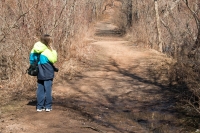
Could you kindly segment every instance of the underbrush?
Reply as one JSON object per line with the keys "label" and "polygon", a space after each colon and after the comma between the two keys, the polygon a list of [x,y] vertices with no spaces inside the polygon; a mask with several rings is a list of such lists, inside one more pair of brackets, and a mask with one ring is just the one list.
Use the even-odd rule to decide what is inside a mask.
{"label": "underbrush", "polygon": [[186,128],[190,128],[199,129],[200,127],[200,83],[199,79],[200,73],[199,68],[194,60],[192,62],[192,59],[187,59],[189,60],[184,60],[184,62],[179,61],[170,68],[171,70],[170,78],[172,83],[174,82],[175,84],[171,84],[172,88],[176,95],[176,101],[177,99],[176,106],[176,111],[180,114],[178,114],[181,119],[182,119],[182,123]]}

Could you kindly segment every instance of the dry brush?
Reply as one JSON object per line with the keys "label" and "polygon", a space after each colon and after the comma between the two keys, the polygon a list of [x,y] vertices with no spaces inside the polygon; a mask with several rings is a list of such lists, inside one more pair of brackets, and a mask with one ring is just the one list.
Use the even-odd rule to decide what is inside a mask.
{"label": "dry brush", "polygon": [[30,77],[26,74],[26,70],[29,65],[29,54],[31,49],[33,45],[38,39],[40,35],[45,33],[50,34],[53,38],[53,45],[57,50],[59,55],[59,59],[57,64],[61,65],[64,60],[68,60],[72,57],[82,56],[76,51],[80,51],[84,44],[83,39],[89,35],[86,34],[89,29],[97,19],[100,13],[102,1],[96,0],[34,0],[2,0],[0,3],[1,12],[0,13],[0,84],[1,88],[6,89],[10,89],[15,88],[15,90],[21,90],[31,88],[35,85],[35,78]]}

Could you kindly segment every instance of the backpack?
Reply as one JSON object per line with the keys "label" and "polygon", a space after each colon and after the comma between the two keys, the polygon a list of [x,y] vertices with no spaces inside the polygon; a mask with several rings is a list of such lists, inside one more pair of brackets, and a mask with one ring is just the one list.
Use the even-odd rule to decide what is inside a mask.
{"label": "backpack", "polygon": [[38,65],[40,54],[39,56],[38,54],[37,59],[34,63],[35,64],[31,64],[27,70],[27,73],[31,76],[37,76],[39,71]]}

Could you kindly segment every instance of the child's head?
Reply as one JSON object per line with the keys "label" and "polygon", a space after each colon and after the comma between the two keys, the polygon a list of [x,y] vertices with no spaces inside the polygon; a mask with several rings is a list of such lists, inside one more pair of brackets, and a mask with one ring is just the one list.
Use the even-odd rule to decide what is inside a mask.
{"label": "child's head", "polygon": [[47,46],[49,46],[51,42],[51,36],[47,34],[45,34],[40,37],[40,41]]}

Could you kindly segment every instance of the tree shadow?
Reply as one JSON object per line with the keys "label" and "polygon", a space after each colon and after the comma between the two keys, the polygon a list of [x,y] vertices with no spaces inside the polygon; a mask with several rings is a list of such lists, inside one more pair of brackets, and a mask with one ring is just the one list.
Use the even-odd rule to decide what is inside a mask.
{"label": "tree shadow", "polygon": [[[116,84],[109,87],[107,90],[100,85],[97,81],[101,81],[102,77],[95,76],[91,77],[84,75],[80,75],[76,77],[76,80],[72,80],[64,79],[71,86],[73,86],[73,90],[82,95],[79,97],[73,97],[65,96],[67,97],[54,96],[53,105],[63,107],[63,110],[67,110],[73,112],[82,117],[87,121],[93,122],[106,128],[113,129],[117,132],[139,132],[143,129],[144,130],[148,132],[181,132],[182,128],[181,124],[181,120],[191,117],[187,113],[182,110],[177,110],[176,105],[181,101],[180,97],[176,97],[182,92],[187,93],[191,93],[186,84],[183,82],[180,84],[172,84],[173,81],[169,75],[167,83],[160,80],[162,76],[167,71],[164,69],[160,70],[156,70],[153,66],[146,66],[143,72],[144,76],[139,75],[134,72],[136,68],[141,67],[140,64],[141,59],[138,59],[138,64],[127,68],[120,68],[120,66],[114,59],[110,59],[111,63],[104,66],[103,70],[105,73],[110,72],[118,73],[119,77],[111,77],[107,76],[103,77],[106,82],[108,80]],[[87,85],[88,81],[90,83],[92,78],[96,80],[90,88],[100,97],[94,97],[90,95],[86,92],[80,89],[80,84],[76,84],[83,79],[86,83],[81,85]],[[119,126],[119,119],[112,119],[116,117],[121,118],[129,129],[130,130],[126,130],[123,126]],[[124,90],[124,92],[113,94],[110,92],[119,91],[123,88],[123,84],[119,84],[122,82],[127,85],[127,90]],[[26,105],[35,106],[36,104],[36,100],[30,100]],[[136,124],[140,125],[142,129],[132,128],[131,124],[137,125]],[[186,126],[184,128],[192,128],[190,129],[199,128],[195,125],[190,125],[190,127]],[[81,96],[85,96],[87,100],[81,98]],[[159,98],[153,98],[154,96]],[[141,96],[141,98],[137,97]]]}
{"label": "tree shadow", "polygon": [[35,99],[31,100],[27,103],[27,105],[32,106],[36,106],[37,102],[37,100]]}
{"label": "tree shadow", "polygon": [[[107,89],[103,88],[99,83],[102,79],[102,77],[95,76],[91,78],[85,75],[77,77],[76,80],[66,81],[71,86],[73,86],[73,90],[78,93],[85,97],[88,100],[84,100],[80,97],[63,97],[55,96],[54,105],[63,107],[68,110],[75,112],[89,121],[95,122],[97,124],[113,129],[117,132],[139,132],[143,130],[150,132],[180,132],[185,127],[181,127],[181,121],[185,116],[182,111],[177,110],[176,106],[180,99],[176,96],[179,95],[181,90],[187,92],[185,93],[190,93],[189,89],[188,89],[186,84],[182,83],[181,85],[172,85],[170,78],[168,76],[168,83],[163,83],[160,79],[162,75],[163,71],[159,70],[156,71],[154,68],[148,66],[144,71],[146,72],[146,76],[140,76],[134,72],[135,68],[140,67],[139,65],[133,66],[128,67],[130,68],[120,68],[120,66],[114,59],[110,65],[111,66],[104,66],[104,72],[112,72],[117,73],[121,76],[117,78],[105,76],[103,80],[109,80],[116,84],[111,86]],[[77,84],[80,80],[85,80],[85,86],[89,81],[90,83],[92,78],[96,80],[91,87],[91,88],[99,97],[88,95],[88,93],[81,90],[79,84]],[[122,85],[126,83],[127,90],[121,92]],[[130,124],[139,125],[143,128],[133,128]],[[122,122],[120,127],[120,117]],[[125,127],[130,129],[128,131]],[[121,78],[125,77],[126,79]],[[123,84],[119,84],[122,82]]]}
{"label": "tree shadow", "polygon": [[125,31],[121,29],[116,29],[114,30],[97,30],[95,34],[96,36],[105,37],[105,36],[108,37],[123,37],[125,35]]}

